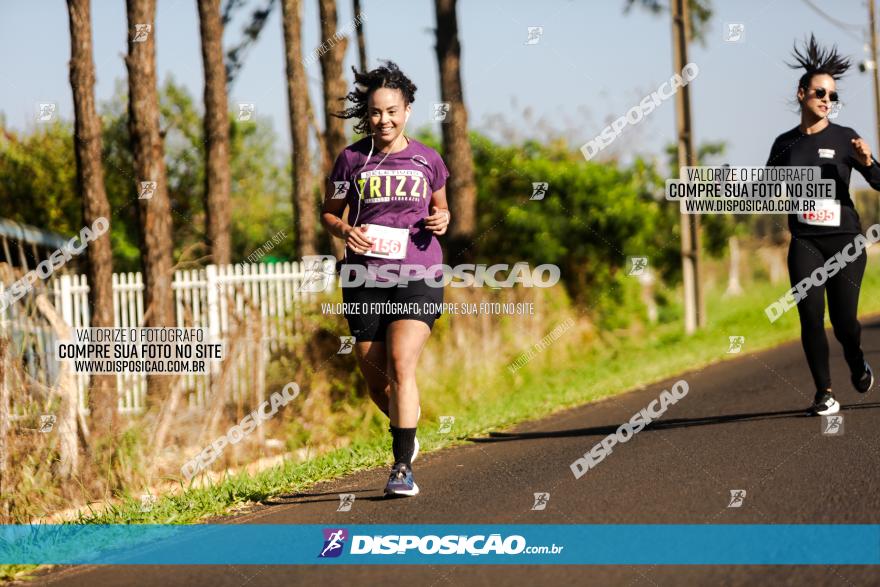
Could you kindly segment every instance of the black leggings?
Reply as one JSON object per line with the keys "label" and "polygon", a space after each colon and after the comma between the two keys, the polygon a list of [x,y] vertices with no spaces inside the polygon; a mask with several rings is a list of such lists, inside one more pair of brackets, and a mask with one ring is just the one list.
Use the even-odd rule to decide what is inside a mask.
{"label": "black leggings", "polygon": [[[835,336],[842,345],[845,359],[852,373],[861,374],[864,369],[864,358],[860,343],[861,327],[857,317],[858,302],[861,284],[867,261],[866,254],[863,249],[854,261],[845,263],[837,274],[829,278],[822,286],[814,286],[807,290],[806,297],[798,303],[802,343],[813,379],[817,390],[831,389],[828,343],[824,328],[825,294],[827,289],[829,314]],[[792,237],[788,255],[788,266],[792,287],[805,278],[853,241],[856,235],[838,234],[813,237]]]}

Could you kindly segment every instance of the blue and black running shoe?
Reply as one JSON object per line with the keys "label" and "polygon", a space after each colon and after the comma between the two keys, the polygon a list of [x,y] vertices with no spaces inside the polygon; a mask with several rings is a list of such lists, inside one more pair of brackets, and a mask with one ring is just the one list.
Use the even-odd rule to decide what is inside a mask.
{"label": "blue and black running shoe", "polygon": [[872,370],[866,361],[864,364],[864,373],[859,376],[852,376],[852,383],[856,390],[861,393],[866,393],[874,386],[874,376]]}
{"label": "blue and black running shoe", "polygon": [[385,488],[385,496],[414,496],[419,493],[419,489],[413,478],[412,470],[404,463],[396,463],[393,467],[388,481]]}

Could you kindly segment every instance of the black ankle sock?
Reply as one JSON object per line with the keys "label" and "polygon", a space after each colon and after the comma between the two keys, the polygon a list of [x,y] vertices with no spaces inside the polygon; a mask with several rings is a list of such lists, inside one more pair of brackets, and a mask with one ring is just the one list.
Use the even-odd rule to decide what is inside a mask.
{"label": "black ankle sock", "polygon": [[415,448],[415,444],[416,428],[399,428],[391,425],[392,443],[392,447],[395,463],[404,463],[411,468],[411,461]]}

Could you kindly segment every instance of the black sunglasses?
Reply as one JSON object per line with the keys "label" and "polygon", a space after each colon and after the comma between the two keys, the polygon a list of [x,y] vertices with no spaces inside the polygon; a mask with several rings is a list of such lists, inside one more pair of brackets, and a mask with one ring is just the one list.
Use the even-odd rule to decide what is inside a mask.
{"label": "black sunglasses", "polygon": [[[823,88],[815,88],[814,90],[815,98],[822,99],[826,96],[827,90]],[[839,97],[837,91],[833,91],[828,94],[831,102],[838,102]]]}

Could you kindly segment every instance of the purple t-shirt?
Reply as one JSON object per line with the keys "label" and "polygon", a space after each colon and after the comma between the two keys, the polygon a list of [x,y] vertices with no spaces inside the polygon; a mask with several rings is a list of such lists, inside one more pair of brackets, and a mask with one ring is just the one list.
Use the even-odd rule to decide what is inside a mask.
{"label": "purple t-shirt", "polygon": [[388,155],[374,151],[368,162],[367,157],[371,144],[370,138],[365,138],[345,148],[337,158],[330,177],[336,188],[333,199],[345,198],[349,208],[348,225],[376,224],[394,228],[409,228],[409,239],[405,258],[399,260],[378,258],[356,254],[346,248],[347,263],[365,265],[372,269],[389,263],[418,265],[425,268],[442,263],[442,251],[437,237],[424,226],[424,218],[430,215],[431,194],[444,186],[449,174],[443,160],[435,150],[411,138],[404,150]]}

